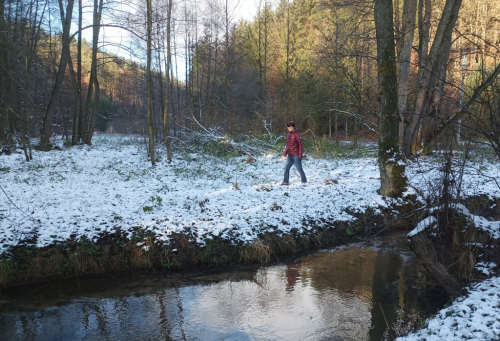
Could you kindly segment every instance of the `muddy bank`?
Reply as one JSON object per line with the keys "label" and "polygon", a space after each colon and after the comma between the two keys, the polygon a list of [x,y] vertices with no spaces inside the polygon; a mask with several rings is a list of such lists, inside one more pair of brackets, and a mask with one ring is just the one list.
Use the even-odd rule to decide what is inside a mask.
{"label": "muddy bank", "polygon": [[[118,228],[114,234],[106,235],[96,242],[87,240],[69,241],[44,248],[38,248],[31,246],[19,246],[11,249],[8,257],[4,254],[0,263],[0,284],[2,289],[34,282],[48,282],[60,279],[98,274],[138,270],[157,270],[162,269],[174,271],[199,266],[207,267],[226,264],[266,264],[272,260],[276,260],[301,251],[341,245],[371,236],[381,230],[386,223],[394,218],[396,212],[394,208],[377,215],[373,209],[360,213],[350,213],[358,219],[348,222],[332,222],[324,221],[322,226],[313,226],[298,233],[299,229],[292,229],[290,234],[280,234],[273,232],[273,227],[269,226],[266,232],[250,243],[244,243],[236,239],[208,238],[201,244],[196,242],[196,238],[187,227],[184,233],[171,234],[169,245],[156,241],[155,234],[136,227],[134,235],[130,238],[123,237]],[[398,215],[412,210],[417,205],[410,202],[397,208]],[[406,228],[414,221],[406,220],[393,225],[392,228]],[[309,225],[310,221],[303,224]]]}
{"label": "muddy bank", "polygon": [[408,234],[411,249],[416,255],[422,266],[421,272],[429,282],[443,288],[449,295],[456,297],[463,293],[463,288],[472,282],[478,281],[500,272],[498,264],[500,257],[500,244],[498,199],[491,200],[484,196],[475,196],[461,202],[442,204],[430,208],[423,213],[422,219],[414,230]]}

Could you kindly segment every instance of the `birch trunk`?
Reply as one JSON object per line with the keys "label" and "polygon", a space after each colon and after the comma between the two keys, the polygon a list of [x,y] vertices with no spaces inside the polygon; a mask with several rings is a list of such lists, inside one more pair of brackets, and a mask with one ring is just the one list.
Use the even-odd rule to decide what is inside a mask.
{"label": "birch trunk", "polygon": [[166,76],[166,93],[164,109],[164,141],[167,151],[167,158],[170,163],[172,160],[172,152],[170,142],[170,135],[169,137],[170,130],[168,110],[169,106],[170,96],[170,78],[169,74],[171,57],[170,30],[171,17],[172,5],[173,0],[169,0],[167,18],[167,52],[165,72]]}
{"label": "birch trunk", "polygon": [[398,60],[399,64],[398,71],[398,85],[399,107],[400,122],[399,125],[399,137],[400,145],[402,145],[403,140],[404,124],[407,108],[408,87],[411,63],[411,57],[416,21],[416,0],[405,0],[403,6],[402,29],[401,28],[402,35],[398,47]]}

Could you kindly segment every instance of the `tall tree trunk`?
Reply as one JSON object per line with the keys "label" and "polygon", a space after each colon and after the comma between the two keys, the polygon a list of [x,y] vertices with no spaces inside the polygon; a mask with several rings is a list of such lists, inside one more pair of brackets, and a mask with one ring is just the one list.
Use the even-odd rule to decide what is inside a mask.
{"label": "tall tree trunk", "polygon": [[[69,35],[73,11],[74,0],[68,0],[66,12],[66,16],[61,18],[63,25],[62,44],[62,48],[58,71],[57,72],[55,81],[49,101],[45,113],[41,132],[40,149],[44,151],[50,150],[52,146],[50,142],[51,132],[51,126],[52,120],[55,110],[56,102],[59,96],[64,76],[67,63],[70,53],[69,47],[70,43]],[[62,0],[59,0],[59,5],[62,13],[64,13],[64,9]]]}
{"label": "tall tree trunk", "polygon": [[87,145],[91,145],[91,141],[93,136],[94,131],[96,122],[96,118],[99,104],[100,96],[100,88],[99,83],[97,79],[97,73],[94,79],[94,89],[95,93],[94,100],[90,117],[89,127],[85,142]]}
{"label": "tall tree trunk", "polygon": [[469,111],[471,106],[476,102],[481,93],[491,86],[500,75],[500,63],[496,67],[480,85],[474,89],[474,91],[468,100],[466,104],[462,105],[460,111],[455,114],[448,119],[447,120],[443,120],[433,133],[428,136],[423,142],[424,149],[428,149],[429,146],[433,144],[440,135],[444,133],[449,125],[456,125],[459,120]]}
{"label": "tall tree trunk", "polygon": [[290,13],[289,9],[290,5],[287,0],[287,13],[286,17],[287,22],[286,23],[287,27],[286,48],[286,64],[285,97],[285,122],[286,124],[289,119],[289,112],[288,107],[289,97],[288,99],[289,93],[288,94],[289,88],[289,65],[290,43],[290,19],[289,17]]}
{"label": "tall tree trunk", "polygon": [[225,37],[226,59],[226,86],[227,106],[226,111],[227,109],[228,126],[228,130],[230,133],[232,129],[231,122],[231,113],[232,115],[231,108],[231,72],[232,62],[230,56],[230,41],[229,32],[230,26],[229,28],[230,23],[229,16],[229,7],[228,9],[229,0],[225,0]]}
{"label": "tall tree trunk", "polygon": [[262,31],[261,27],[262,25],[261,8],[262,4],[262,0],[259,0],[258,5],[257,23],[258,27],[257,26],[258,32],[258,55],[259,75],[259,79],[261,96],[263,96],[263,75],[262,50]]}
{"label": "tall tree trunk", "polygon": [[265,9],[264,16],[265,14],[264,23],[264,99],[267,106],[267,66],[268,44],[268,15],[269,13],[267,0],[265,0],[264,5],[265,3]]}
{"label": "tall tree trunk", "polygon": [[170,30],[171,16],[172,8],[172,4],[173,0],[169,0],[168,6],[167,19],[167,52],[165,72],[166,76],[166,93],[164,109],[164,142],[167,149],[167,158],[170,163],[172,160],[172,152],[170,142],[170,133],[169,116],[168,112],[170,97],[170,78],[169,74],[171,57]]}
{"label": "tall tree trunk", "polygon": [[419,75],[418,91],[415,109],[410,116],[410,120],[405,137],[404,152],[408,155],[416,153],[423,148],[422,142],[427,136],[422,136],[422,129],[426,123],[429,125],[428,117],[438,115],[445,87],[448,60],[450,55],[453,32],[462,0],[447,0],[439,23],[429,55],[426,62]]}
{"label": "tall tree trunk", "polygon": [[431,4],[431,0],[419,0],[418,11],[418,30],[419,34],[418,55],[418,67],[419,73],[422,73],[426,63],[427,63],[428,51],[428,47],[430,39],[430,28],[431,12],[432,8]]}
{"label": "tall tree trunk", "polygon": [[73,127],[72,144],[77,145],[82,137],[82,99],[82,95],[81,91],[82,85],[81,75],[82,69],[82,15],[82,0],[79,0],[79,15],[78,28],[77,57],[77,72],[76,76],[77,92],[77,105],[74,116],[73,123]]}
{"label": "tall tree trunk", "polygon": [[[175,24],[172,28],[173,32],[173,41],[174,51],[175,73],[175,91],[176,97],[175,95],[176,100],[175,107],[173,102],[172,104],[173,110],[173,129],[174,137],[178,136],[177,135],[177,126],[178,118],[180,111],[180,91],[178,72],[178,66],[176,42],[176,37]],[[173,73],[173,69],[172,67],[171,76],[174,80]],[[174,84],[172,84],[172,89],[174,89]]]}
{"label": "tall tree trunk", "polygon": [[209,27],[210,27],[208,43],[208,52],[207,61],[206,88],[204,98],[205,96],[205,103],[210,103],[210,97],[211,77],[212,56],[212,35],[213,37],[212,30],[212,22],[210,22]]}
{"label": "tall tree trunk", "polygon": [[401,195],[406,189],[407,181],[405,174],[405,166],[402,161],[398,141],[398,106],[397,71],[395,54],[394,33],[392,0],[375,0],[374,14],[377,42],[378,68],[379,92],[381,111],[380,117],[379,144],[379,151],[378,155],[381,183],[380,194],[384,196],[388,196],[392,197]]}
{"label": "tall tree trunk", "polygon": [[151,159],[152,166],[155,164],[154,147],[154,134],[152,102],[152,85],[151,64],[151,60],[152,20],[152,7],[151,0],[146,0],[147,4],[147,71],[146,69],[147,77],[147,99],[148,121],[149,143],[149,156]]}
{"label": "tall tree trunk", "polygon": [[[85,143],[91,146],[91,141],[93,136],[99,103],[100,93],[100,88],[97,75],[97,62],[98,42],[100,29],[100,25],[103,6],[103,0],[94,0],[93,29],[93,41],[92,56],[91,73],[89,83],[89,90],[88,90],[85,108],[85,119],[84,123]],[[94,91],[94,103],[92,104],[92,95]],[[89,110],[92,105],[92,110],[90,112]]]}
{"label": "tall tree trunk", "polygon": [[399,125],[399,136],[400,146],[403,142],[404,124],[407,108],[408,87],[411,62],[411,55],[415,30],[416,16],[416,0],[405,0],[403,5],[402,28],[402,35],[398,44],[398,93],[400,122]]}
{"label": "tall tree trunk", "polygon": [[9,144],[9,132],[8,105],[7,107],[8,99],[8,92],[10,80],[8,73],[8,46],[7,29],[5,21],[5,0],[0,0],[0,104],[1,102],[0,109],[0,150],[5,144]]}
{"label": "tall tree trunk", "polygon": [[73,121],[72,145],[74,145],[78,144],[78,109],[80,102],[81,104],[81,99],[78,84],[78,78],[76,73],[75,73],[73,64],[71,56],[69,56],[68,61],[68,69],[69,69],[72,82],[74,91],[75,93],[76,103]]}

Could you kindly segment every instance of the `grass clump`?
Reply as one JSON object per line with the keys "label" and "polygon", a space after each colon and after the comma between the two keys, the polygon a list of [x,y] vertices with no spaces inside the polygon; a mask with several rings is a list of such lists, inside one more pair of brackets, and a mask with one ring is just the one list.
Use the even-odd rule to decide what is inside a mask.
{"label": "grass clump", "polygon": [[262,264],[266,264],[270,261],[271,251],[272,253],[271,247],[263,242],[258,238],[250,243],[246,244],[240,248],[239,252],[240,256],[240,260],[249,263],[253,263],[258,262]]}

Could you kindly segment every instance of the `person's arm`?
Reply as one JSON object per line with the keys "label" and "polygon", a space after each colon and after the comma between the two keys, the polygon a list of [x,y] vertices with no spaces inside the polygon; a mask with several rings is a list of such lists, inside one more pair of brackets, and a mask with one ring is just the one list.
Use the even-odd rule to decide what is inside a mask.
{"label": "person's arm", "polygon": [[288,152],[288,137],[287,135],[287,140],[284,152],[283,157],[286,157]]}
{"label": "person's arm", "polygon": [[299,159],[302,159],[303,153],[303,143],[302,138],[300,132],[298,135],[299,152]]}

